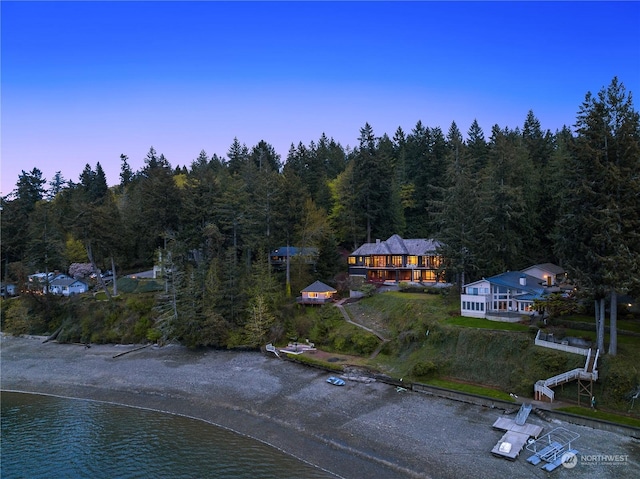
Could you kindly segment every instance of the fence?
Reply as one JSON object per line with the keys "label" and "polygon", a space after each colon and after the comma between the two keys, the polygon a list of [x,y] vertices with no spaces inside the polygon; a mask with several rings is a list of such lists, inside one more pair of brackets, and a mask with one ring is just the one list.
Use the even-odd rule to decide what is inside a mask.
{"label": "fence", "polygon": [[[549,338],[549,335],[547,335],[538,330],[535,340],[535,345],[539,346],[558,350],[570,353],[583,355],[584,356],[588,356],[590,349],[588,348],[582,348],[574,346],[570,346],[568,343],[562,342],[555,342],[558,340],[551,339],[554,337]],[[541,339],[544,335],[545,339]]]}

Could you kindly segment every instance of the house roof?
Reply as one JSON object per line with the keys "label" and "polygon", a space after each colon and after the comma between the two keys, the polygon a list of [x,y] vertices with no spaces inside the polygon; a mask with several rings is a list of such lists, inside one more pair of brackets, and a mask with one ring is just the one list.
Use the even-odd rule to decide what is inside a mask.
{"label": "house roof", "polygon": [[320,281],[315,281],[315,282],[300,291],[303,292],[331,292],[335,293],[338,291],[333,288],[327,285]]}
{"label": "house roof", "polygon": [[79,283],[85,285],[87,284],[82,281],[75,279],[67,277],[63,277],[65,278],[58,278],[53,280],[50,284],[52,286],[69,286],[75,283]]}
{"label": "house roof", "polygon": [[478,280],[471,283],[464,284],[463,287],[465,287],[465,288],[470,286],[474,286],[484,282],[487,282],[488,280],[484,278],[480,279],[482,280]]}
{"label": "house roof", "polygon": [[278,248],[271,252],[271,256],[295,256],[300,254],[305,255],[312,255],[318,253],[318,249],[309,247],[300,248],[291,246],[284,246]]}
{"label": "house roof", "polygon": [[552,263],[544,263],[540,264],[533,265],[523,270],[523,272],[536,268],[550,273],[554,275],[563,274],[565,273],[565,270],[561,267]]}
{"label": "house roof", "polygon": [[[544,289],[539,278],[529,275],[519,271],[510,271],[485,279],[493,284],[511,289],[515,289],[538,295],[542,295],[544,293]],[[521,278],[525,278],[525,284],[520,283]]]}
{"label": "house roof", "polygon": [[375,243],[366,243],[362,245],[353,252],[351,256],[357,255],[361,256],[376,255],[424,255],[430,253],[434,253],[440,245],[438,241],[431,239],[404,239],[396,234],[384,241],[377,240]]}
{"label": "house roof", "polygon": [[532,301],[536,299],[540,299],[542,295],[538,294],[525,293],[527,294],[518,295],[514,297],[515,300],[520,301]]}

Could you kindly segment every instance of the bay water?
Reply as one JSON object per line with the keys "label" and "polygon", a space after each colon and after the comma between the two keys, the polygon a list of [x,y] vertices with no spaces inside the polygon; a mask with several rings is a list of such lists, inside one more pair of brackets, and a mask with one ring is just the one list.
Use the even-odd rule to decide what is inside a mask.
{"label": "bay water", "polygon": [[92,401],[2,391],[1,406],[0,478],[4,479],[67,478],[80,478],[131,479],[135,478],[200,479],[212,478],[221,479],[323,479],[336,477],[263,443],[199,420],[153,411]]}

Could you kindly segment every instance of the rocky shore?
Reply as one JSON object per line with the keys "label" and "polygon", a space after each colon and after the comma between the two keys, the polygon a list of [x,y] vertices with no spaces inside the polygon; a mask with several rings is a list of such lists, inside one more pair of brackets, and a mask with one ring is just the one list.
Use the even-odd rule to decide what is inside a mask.
{"label": "rocky shore", "polygon": [[[347,381],[345,386],[337,387],[325,383],[328,373],[257,353],[203,350],[191,351],[179,346],[149,347],[123,354],[135,346],[101,345],[85,346],[44,343],[40,337],[20,338],[1,336],[0,385],[2,389],[91,399],[147,408],[199,418],[262,441],[345,479],[376,478],[547,478],[550,474],[526,462],[527,450],[514,462],[495,457],[490,452],[503,433],[491,428],[503,410],[432,397],[409,391],[397,392],[394,387],[378,382]],[[627,460],[615,462],[579,463],[574,469],[562,468],[552,473],[555,478],[623,478],[640,477],[640,440],[612,433],[559,422],[549,423],[538,417],[530,417],[528,421],[544,427],[543,434],[560,425],[581,435],[574,446],[583,454],[592,457],[625,456]]]}

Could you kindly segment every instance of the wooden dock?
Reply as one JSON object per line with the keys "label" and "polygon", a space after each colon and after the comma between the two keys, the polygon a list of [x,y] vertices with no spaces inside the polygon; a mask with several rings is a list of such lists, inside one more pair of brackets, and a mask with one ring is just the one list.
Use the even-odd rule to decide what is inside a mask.
{"label": "wooden dock", "polygon": [[491,451],[494,455],[514,461],[531,437],[535,439],[541,434],[543,427],[531,424],[517,424],[515,419],[500,417],[493,424],[494,429],[506,431],[502,437],[497,443]]}
{"label": "wooden dock", "polygon": [[315,353],[316,349],[314,343],[290,343],[284,348],[280,348],[279,351],[283,353],[292,354],[296,355],[305,353],[306,352],[311,353]]}
{"label": "wooden dock", "polygon": [[524,434],[535,439],[541,434],[543,428],[540,426],[529,424],[518,425],[513,419],[508,418],[504,417],[499,417],[494,423],[492,428],[505,431],[511,431],[519,433]]}
{"label": "wooden dock", "polygon": [[505,458],[512,461],[516,459],[530,437],[525,434],[511,431],[507,431],[493,448],[491,452],[496,456]]}

